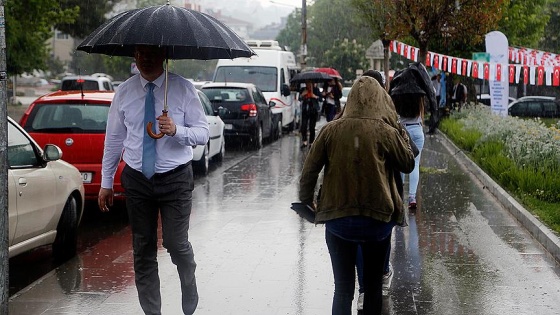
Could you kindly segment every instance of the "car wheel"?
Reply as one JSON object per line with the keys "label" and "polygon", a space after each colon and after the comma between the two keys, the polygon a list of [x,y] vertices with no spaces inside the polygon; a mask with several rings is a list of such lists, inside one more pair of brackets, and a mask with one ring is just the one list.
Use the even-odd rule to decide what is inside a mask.
{"label": "car wheel", "polygon": [[278,117],[278,119],[276,123],[276,127],[274,136],[273,137],[274,140],[278,140],[282,135],[282,118],[280,117]]}
{"label": "car wheel", "polygon": [[54,259],[58,261],[65,260],[72,257],[76,254],[78,232],[78,204],[74,196],[70,196],[67,200],[57,227],[57,232],[55,240],[52,247]]}
{"label": "car wheel", "polygon": [[262,148],[263,144],[263,132],[262,127],[263,126],[259,125],[255,135],[254,134],[253,142],[253,146],[257,149],[258,149]]}
{"label": "car wheel", "polygon": [[193,167],[197,173],[204,175],[208,174],[209,166],[209,159],[210,161],[209,154],[209,149],[208,144],[206,144],[201,159],[197,161],[193,161]]}
{"label": "car wheel", "polygon": [[220,150],[216,156],[215,155],[214,159],[219,162],[223,161],[225,154],[225,136],[222,136],[222,141]]}

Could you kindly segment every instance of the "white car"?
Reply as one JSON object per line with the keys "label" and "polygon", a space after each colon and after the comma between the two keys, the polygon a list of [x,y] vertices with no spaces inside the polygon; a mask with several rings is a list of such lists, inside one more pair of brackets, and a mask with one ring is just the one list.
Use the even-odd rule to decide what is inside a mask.
{"label": "white car", "polygon": [[210,137],[209,138],[209,142],[204,146],[197,146],[193,148],[193,170],[200,174],[208,174],[209,164],[211,159],[215,161],[222,161],[225,154],[225,139],[224,135],[225,129],[225,124],[217,113],[215,113],[210,102],[205,94],[199,90],[197,90],[198,94],[200,100],[208,121]]}
{"label": "white car", "polygon": [[78,228],[84,209],[84,187],[82,177],[78,169],[66,162],[61,160],[62,152],[56,145],[47,144],[42,151],[37,144],[15,121],[8,117],[8,193],[9,237],[9,258],[40,246],[52,244],[52,251],[55,259],[60,260],[72,257],[76,253]]}
{"label": "white car", "polygon": [[109,77],[105,76],[97,75],[93,75],[91,76],[67,76],[63,78],[62,77],[60,89],[64,91],[73,90],[90,90],[109,91],[113,91],[114,87],[112,81]]}
{"label": "white car", "polygon": [[351,89],[351,87],[343,87],[342,90],[342,97],[340,98],[341,108],[343,108],[346,104],[348,95]]}

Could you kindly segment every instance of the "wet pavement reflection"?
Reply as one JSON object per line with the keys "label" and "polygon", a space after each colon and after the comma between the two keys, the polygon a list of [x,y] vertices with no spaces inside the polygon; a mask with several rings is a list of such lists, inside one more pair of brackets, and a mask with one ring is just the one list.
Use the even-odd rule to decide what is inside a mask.
{"label": "wet pavement reflection", "polygon": [[[189,237],[194,247],[200,300],[196,314],[287,314],[310,315],[329,314],[334,287],[330,260],[324,238],[324,226],[308,223],[289,208],[297,198],[297,185],[306,151],[299,148],[299,138],[295,135],[285,135],[281,139],[255,151],[233,151],[223,163],[213,167],[208,175],[196,179]],[[391,259],[395,274],[390,292],[385,301],[384,314],[560,314],[560,267],[493,197],[455,159],[443,145],[441,136],[427,137],[422,157],[422,168],[417,211],[408,215],[408,227],[394,229]],[[10,314],[142,314],[135,291],[129,228],[125,228],[109,236],[10,298]],[[163,314],[180,314],[180,291],[176,271],[163,247],[158,254],[163,300]]]}

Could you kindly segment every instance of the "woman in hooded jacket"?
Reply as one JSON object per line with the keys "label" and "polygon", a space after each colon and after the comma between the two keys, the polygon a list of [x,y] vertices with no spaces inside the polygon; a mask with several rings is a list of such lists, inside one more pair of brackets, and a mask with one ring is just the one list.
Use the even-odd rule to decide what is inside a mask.
{"label": "woman in hooded jacket", "polygon": [[403,207],[395,178],[395,170],[406,173],[414,169],[414,157],[405,131],[398,122],[397,114],[389,96],[376,80],[370,77],[361,77],[354,83],[342,116],[324,126],[312,146],[306,158],[300,180],[299,198],[304,203],[313,205],[315,189],[319,173],[324,169],[320,199],[316,209],[316,223],[325,223],[325,237],[331,260],[335,282],[335,289],[332,308],[332,315],[351,314],[352,303],[355,290],[355,267],[357,247],[361,245],[364,264],[364,314],[380,314],[382,307],[382,280],[385,258],[390,242],[391,231],[395,224],[405,225]]}

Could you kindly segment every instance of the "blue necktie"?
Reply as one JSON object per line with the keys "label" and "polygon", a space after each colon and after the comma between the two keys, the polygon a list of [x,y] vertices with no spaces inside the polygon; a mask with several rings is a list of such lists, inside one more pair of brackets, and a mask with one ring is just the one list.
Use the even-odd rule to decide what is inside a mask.
{"label": "blue necktie", "polygon": [[[155,121],[155,100],[153,92],[155,85],[151,82],[147,84],[148,91],[146,94],[145,104],[144,125],[143,150],[142,157],[142,173],[149,179],[154,175],[155,171],[156,147],[156,140],[150,137],[146,131],[146,125],[151,121]],[[152,130],[155,134],[155,122],[152,122]]]}

